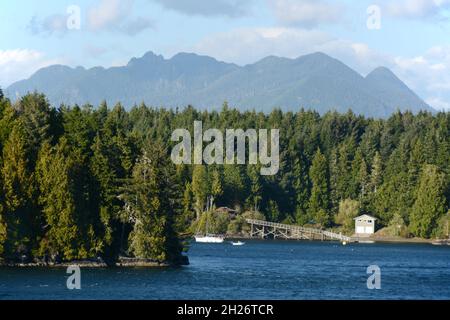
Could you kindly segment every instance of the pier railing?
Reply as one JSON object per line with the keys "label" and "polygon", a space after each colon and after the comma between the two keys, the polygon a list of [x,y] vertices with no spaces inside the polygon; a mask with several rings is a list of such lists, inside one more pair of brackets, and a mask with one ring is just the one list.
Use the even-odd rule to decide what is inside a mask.
{"label": "pier railing", "polygon": [[294,239],[307,239],[334,240],[350,242],[351,238],[347,236],[329,231],[312,228],[307,228],[299,226],[294,225],[290,225],[259,220],[251,219],[246,219],[246,222],[251,225],[251,237],[256,237],[265,238],[271,235],[275,238]]}

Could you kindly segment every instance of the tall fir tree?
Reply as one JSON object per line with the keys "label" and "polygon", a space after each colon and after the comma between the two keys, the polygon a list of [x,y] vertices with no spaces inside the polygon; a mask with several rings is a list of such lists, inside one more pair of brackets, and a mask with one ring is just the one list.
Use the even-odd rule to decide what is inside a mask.
{"label": "tall fir tree", "polygon": [[209,186],[208,177],[206,169],[204,165],[195,165],[193,170],[191,187],[195,202],[195,205],[194,205],[198,219],[203,212],[206,208],[206,203],[209,192]]}
{"label": "tall fir tree", "polygon": [[3,164],[1,169],[3,178],[3,210],[6,214],[3,222],[7,228],[7,239],[4,246],[5,254],[9,259],[16,260],[24,256],[30,257],[34,244],[34,233],[36,230],[36,222],[37,218],[34,212],[33,193],[34,177],[29,164],[28,158],[29,154],[27,149],[26,134],[22,124],[19,120],[15,125],[3,149]]}
{"label": "tall fir tree", "polygon": [[255,212],[259,211],[262,198],[262,183],[258,165],[249,165],[247,169],[250,185],[249,195],[247,199],[247,204],[248,208]]}
{"label": "tall fir tree", "polygon": [[153,260],[163,262],[171,262],[175,263],[180,262],[182,258],[181,253],[183,248],[175,230],[175,214],[177,210],[175,200],[176,196],[175,167],[169,160],[167,150],[158,142],[146,146],[143,151],[143,155],[140,157],[133,170],[133,175],[127,197],[133,216],[133,230],[130,236],[130,251],[135,257]]}
{"label": "tall fir tree", "polygon": [[64,137],[54,148],[47,143],[44,144],[40,152],[37,167],[37,177],[40,193],[39,201],[42,206],[45,219],[45,233],[40,243],[40,255],[52,260],[70,261],[76,259],[94,258],[101,254],[104,246],[104,240],[98,237],[96,233],[96,217],[95,212],[86,211],[85,196],[79,192],[85,189],[80,183],[78,178],[80,174],[80,160],[72,155],[67,141]]}
{"label": "tall fir tree", "polygon": [[223,179],[221,173],[218,168],[214,168],[212,172],[211,176],[211,180],[210,201],[210,206],[209,204],[210,209],[214,209],[217,202],[223,194]]}
{"label": "tall fir tree", "polygon": [[329,211],[329,188],[328,167],[326,158],[319,149],[318,149],[313,159],[309,174],[312,184],[312,188],[309,203],[309,208],[308,208],[310,217],[318,224],[325,226],[329,225],[330,220]]}
{"label": "tall fir tree", "polygon": [[447,205],[444,190],[447,189],[445,176],[439,169],[439,168],[433,165],[425,165],[422,170],[418,187],[416,200],[411,210],[410,227],[410,231],[416,236],[427,238],[432,236],[439,220],[447,211]]}

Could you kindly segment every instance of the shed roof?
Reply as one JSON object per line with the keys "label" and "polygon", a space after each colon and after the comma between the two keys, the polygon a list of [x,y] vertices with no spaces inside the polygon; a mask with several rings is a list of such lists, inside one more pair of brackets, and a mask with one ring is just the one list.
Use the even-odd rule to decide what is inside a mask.
{"label": "shed roof", "polygon": [[362,219],[367,220],[371,219],[369,220],[376,220],[378,219],[374,217],[366,214],[359,216],[353,219],[356,220],[360,220]]}

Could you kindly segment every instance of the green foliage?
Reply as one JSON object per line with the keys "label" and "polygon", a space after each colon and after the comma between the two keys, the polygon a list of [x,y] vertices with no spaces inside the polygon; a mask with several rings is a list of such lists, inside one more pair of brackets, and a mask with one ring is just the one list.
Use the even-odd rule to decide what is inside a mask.
{"label": "green foliage", "polygon": [[[376,216],[378,226],[385,227],[390,235],[430,237],[444,237],[447,225],[446,215],[450,201],[450,113],[396,113],[386,120],[366,119],[351,112],[343,114],[332,112],[321,115],[317,112],[301,110],[296,113],[275,110],[269,114],[254,111],[240,112],[225,105],[221,112],[200,112],[189,106],[182,110],[156,109],[141,105],[128,112],[120,103],[110,110],[104,102],[97,109],[90,105],[52,108],[43,95],[33,92],[13,104],[7,99],[0,96],[0,260],[40,259],[61,260],[101,257],[113,260],[119,255],[126,254],[158,260],[178,260],[182,251],[179,234],[186,234],[205,222],[210,215],[212,232],[249,234],[246,218],[329,227],[335,223],[350,231],[354,228],[351,218],[360,211]],[[260,176],[259,165],[173,166],[166,148],[171,148],[170,135],[175,128],[191,129],[194,120],[202,120],[205,128],[249,128],[280,129],[280,172],[274,176]],[[215,206],[227,206],[244,212],[233,219],[215,212]]]}
{"label": "green foliage", "polygon": [[246,202],[248,207],[254,210],[254,211],[258,211],[259,209],[260,204],[262,200],[262,183],[260,174],[258,166],[253,165],[249,165],[248,168],[248,175],[250,183],[250,186],[249,195]]}
{"label": "green foliage", "polygon": [[94,212],[87,211],[86,198],[78,191],[81,187],[78,183],[81,172],[80,160],[72,155],[66,139],[62,139],[57,146],[52,147],[48,144],[42,145],[37,167],[37,177],[40,193],[39,202],[43,208],[43,212],[45,216],[46,231],[40,243],[39,254],[58,258],[66,261],[76,259],[86,259],[97,255],[102,251],[105,240],[98,238],[95,232],[95,226],[97,217]]}
{"label": "green foliage", "polygon": [[190,183],[186,181],[182,202],[182,209],[183,207],[182,214],[178,215],[177,222],[177,229],[183,231],[188,230],[195,219],[196,218],[195,211],[193,207],[193,201],[192,188]]}
{"label": "green foliage", "polygon": [[177,185],[174,180],[175,174],[175,167],[170,161],[167,150],[159,143],[146,145],[141,156],[133,169],[133,174],[124,200],[129,207],[130,219],[133,223],[133,230],[130,235],[130,251],[136,257],[161,261],[177,261],[181,257],[182,247],[175,232],[176,192]]}
{"label": "green foliage", "polygon": [[208,233],[213,234],[226,234],[228,226],[231,220],[228,214],[222,212],[212,211],[207,212],[203,212],[199,220],[195,225],[195,228],[198,233],[204,234]]}
{"label": "green foliage", "polygon": [[327,226],[329,223],[329,216],[328,212],[329,208],[329,192],[328,169],[327,162],[325,156],[318,149],[311,164],[310,173],[309,173],[312,184],[311,196],[309,202],[309,213],[310,217],[314,220],[314,222],[322,226]]}
{"label": "green foliage", "polygon": [[246,223],[245,219],[242,215],[238,215],[236,218],[230,221],[227,227],[227,234],[232,235],[242,235],[243,233],[244,226]]}
{"label": "green foliage", "polygon": [[249,225],[246,221],[246,219],[250,219],[261,220],[265,221],[266,217],[261,212],[257,211],[247,211],[239,215],[228,224],[227,233],[227,234],[234,235],[238,235],[249,236],[251,230]]}
{"label": "green foliage", "polygon": [[420,176],[419,186],[417,190],[417,197],[412,208],[410,222],[410,231],[416,236],[427,238],[431,237],[435,231],[439,220],[446,212],[448,209],[444,192],[447,189],[445,176],[439,169],[439,168],[433,165],[425,165]]}
{"label": "green foliage", "polygon": [[269,221],[279,221],[280,215],[279,207],[278,206],[277,202],[273,200],[269,200],[266,216]]}
{"label": "green foliage", "polygon": [[438,220],[435,235],[436,237],[442,239],[449,239],[450,223],[450,210]]}
{"label": "green foliage", "polygon": [[192,179],[192,192],[194,196],[195,202],[195,209],[197,213],[197,217],[199,217],[201,213],[205,210],[206,206],[206,202],[209,191],[209,183],[205,166],[203,165],[195,165],[193,170]]}
{"label": "green foliage", "polygon": [[214,169],[212,173],[211,182],[211,190],[210,195],[211,193],[212,210],[214,207],[214,200],[216,200],[220,198],[223,194],[223,179],[221,174],[219,170],[218,169]]}
{"label": "green foliage", "polygon": [[348,234],[352,234],[354,230],[354,218],[360,214],[360,204],[358,201],[350,199],[346,199],[341,201],[340,200],[338,213],[335,217],[335,222],[342,226],[344,232]]}
{"label": "green foliage", "polygon": [[6,223],[6,232],[7,236],[4,247],[4,253],[6,257],[13,259],[19,258],[23,255],[29,255],[33,248],[33,229],[35,217],[33,217],[33,192],[34,176],[30,169],[28,158],[25,132],[21,123],[19,121],[13,129],[3,149],[3,164],[1,169],[3,181],[3,211],[4,213],[3,230]]}
{"label": "green foliage", "polygon": [[399,236],[403,236],[403,237],[407,235],[407,228],[404,220],[401,215],[397,212],[398,213],[395,213],[388,226],[386,231],[388,235],[397,237]]}
{"label": "green foliage", "polygon": [[238,165],[233,165],[225,164],[224,167],[224,201],[231,207],[241,204],[245,201],[246,177],[242,166]]}

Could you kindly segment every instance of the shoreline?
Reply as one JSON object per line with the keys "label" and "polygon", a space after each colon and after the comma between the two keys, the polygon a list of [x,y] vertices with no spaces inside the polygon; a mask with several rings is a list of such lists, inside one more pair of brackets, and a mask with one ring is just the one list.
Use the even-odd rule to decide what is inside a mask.
{"label": "shoreline", "polygon": [[[432,244],[439,240],[433,239],[413,238],[391,237],[361,237],[351,236],[351,243],[363,243],[369,241],[371,242],[393,244],[397,243],[412,244]],[[254,237],[247,236],[243,235],[230,235],[225,237],[225,241],[240,240],[261,240],[274,241],[272,240],[281,241],[301,241],[308,242],[312,241],[323,242],[340,242],[337,240],[320,240],[316,239],[312,240],[304,239],[265,239]]]}
{"label": "shoreline", "polygon": [[13,268],[52,268],[56,269],[67,268],[71,266],[77,266],[81,268],[175,268],[189,265],[189,260],[187,256],[183,256],[186,257],[181,259],[177,263],[161,261],[156,261],[148,259],[128,258],[123,257],[114,262],[109,264],[101,260],[77,260],[58,263],[51,262],[47,263],[41,262],[29,262],[25,263],[19,262],[0,262],[0,267]]}
{"label": "shoreline", "polygon": [[[155,261],[147,259],[130,258],[122,257],[110,265],[103,261],[87,260],[77,260],[59,263],[49,262],[51,263],[35,262],[24,263],[18,262],[0,262],[0,267],[11,268],[52,268],[56,269],[67,268],[71,266],[77,266],[81,268],[176,268],[189,265],[189,260],[187,256],[177,263]],[[396,244],[427,244],[432,245],[439,240],[433,239],[411,238],[379,237],[350,237],[353,239],[347,244],[358,243],[373,243]],[[326,240],[290,239],[265,239],[241,235],[231,235],[225,237],[225,242],[229,242],[239,240],[277,241],[308,242],[340,242],[336,240]],[[444,243],[443,246],[450,246],[448,243]]]}

